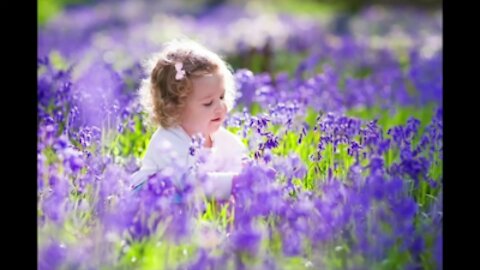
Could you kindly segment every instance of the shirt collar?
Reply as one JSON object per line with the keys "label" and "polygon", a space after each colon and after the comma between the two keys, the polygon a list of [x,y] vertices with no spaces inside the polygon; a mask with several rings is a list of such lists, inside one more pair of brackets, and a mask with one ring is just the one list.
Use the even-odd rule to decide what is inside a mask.
{"label": "shirt collar", "polygon": [[[179,125],[176,126],[171,128],[172,133],[173,133],[177,136],[183,140],[188,141],[188,143],[191,143],[191,138],[185,130]],[[223,127],[220,127],[217,131],[211,134],[212,145],[212,149],[215,145],[215,143],[218,133],[221,131],[219,130]]]}

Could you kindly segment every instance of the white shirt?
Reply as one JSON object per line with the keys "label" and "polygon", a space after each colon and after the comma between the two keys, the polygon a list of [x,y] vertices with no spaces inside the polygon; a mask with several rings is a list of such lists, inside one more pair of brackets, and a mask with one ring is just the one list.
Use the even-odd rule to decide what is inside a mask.
{"label": "white shirt", "polygon": [[[246,148],[239,138],[221,126],[218,131],[212,134],[212,148],[203,148],[202,151],[210,152],[208,160],[200,169],[207,172],[208,180],[210,184],[205,191],[208,196],[212,196],[218,199],[226,199],[230,196],[233,177],[242,171],[242,160],[248,157],[248,153]],[[189,135],[184,131],[182,127],[179,126],[167,129],[159,128],[154,132],[148,146],[140,169],[132,175],[132,182],[134,187],[140,186],[147,180],[149,176],[161,170],[174,163],[188,170],[194,166],[195,159],[190,153],[191,139]]]}

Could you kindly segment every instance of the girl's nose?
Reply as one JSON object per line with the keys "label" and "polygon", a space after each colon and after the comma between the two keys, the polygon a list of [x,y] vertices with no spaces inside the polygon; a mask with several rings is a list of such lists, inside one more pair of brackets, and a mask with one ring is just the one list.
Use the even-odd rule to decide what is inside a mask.
{"label": "girl's nose", "polygon": [[223,102],[221,101],[217,103],[214,110],[214,114],[215,112],[216,114],[221,112],[223,104]]}

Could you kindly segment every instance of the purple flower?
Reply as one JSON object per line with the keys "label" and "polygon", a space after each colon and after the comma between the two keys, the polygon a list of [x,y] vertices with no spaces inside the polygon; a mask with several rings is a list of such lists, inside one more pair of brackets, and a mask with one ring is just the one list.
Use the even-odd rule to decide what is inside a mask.
{"label": "purple flower", "polygon": [[376,157],[371,157],[369,167],[372,174],[379,172],[383,172],[384,170],[384,162],[383,158],[375,156]]}
{"label": "purple flower", "polygon": [[395,201],[391,202],[392,208],[392,210],[398,218],[398,219],[403,221],[402,222],[410,221],[414,216],[417,213],[418,207],[417,203],[411,198],[404,198],[399,201]]}
{"label": "purple flower", "polygon": [[66,135],[62,134],[61,136],[57,138],[56,142],[54,143],[53,148],[54,149],[57,151],[60,151],[65,149],[69,144],[68,137],[67,139]]}
{"label": "purple flower", "polygon": [[244,227],[239,229],[232,233],[231,238],[232,249],[237,252],[245,252],[253,255],[257,254],[262,236],[259,232],[252,228]]}
{"label": "purple flower", "polygon": [[401,150],[400,156],[402,160],[411,160],[413,157],[413,155],[410,149],[410,147],[403,147]]}
{"label": "purple flower", "polygon": [[385,139],[387,140],[382,140],[379,145],[378,148],[378,155],[381,155],[388,151],[390,147],[390,139]]}
{"label": "purple flower", "polygon": [[301,239],[298,233],[296,232],[291,231],[287,232],[282,233],[282,247],[283,253],[287,256],[294,256],[301,255],[302,250]]}
{"label": "purple flower", "polygon": [[192,229],[193,221],[192,213],[191,215],[186,207],[172,205],[171,214],[172,212],[171,218],[172,218],[167,228],[167,237],[172,239],[178,243],[183,240],[184,240],[191,235],[193,228]]}
{"label": "purple flower", "polygon": [[412,136],[416,135],[417,132],[420,125],[420,120],[417,119],[413,117],[410,117],[407,122],[406,129],[406,136],[411,139]]}
{"label": "purple flower", "polygon": [[209,257],[206,250],[202,249],[200,249],[197,253],[197,257],[195,261],[188,266],[187,269],[197,270],[197,269],[201,270],[205,269],[210,269],[213,267],[211,258],[209,258]]}
{"label": "purple flower", "polygon": [[53,242],[43,247],[39,250],[38,267],[40,270],[44,270],[59,269],[64,262],[67,256],[67,250],[65,246],[56,242]]}
{"label": "purple flower", "polygon": [[424,238],[421,236],[417,236],[416,235],[411,243],[410,248],[411,252],[417,256],[425,249],[425,245]]}
{"label": "purple flower", "polygon": [[405,139],[403,127],[401,126],[397,126],[392,128],[387,131],[387,134],[392,136],[393,140],[400,146],[404,140]]}

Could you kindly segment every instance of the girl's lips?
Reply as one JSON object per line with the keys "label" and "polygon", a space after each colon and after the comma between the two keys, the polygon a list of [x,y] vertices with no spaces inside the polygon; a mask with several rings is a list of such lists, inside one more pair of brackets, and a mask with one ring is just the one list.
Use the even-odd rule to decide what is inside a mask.
{"label": "girl's lips", "polygon": [[217,118],[216,118],[210,121],[217,122],[221,120],[221,118],[219,117]]}

